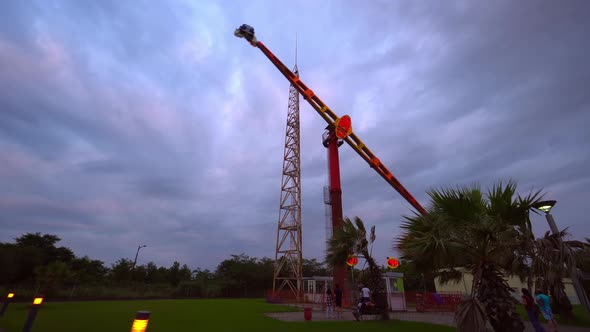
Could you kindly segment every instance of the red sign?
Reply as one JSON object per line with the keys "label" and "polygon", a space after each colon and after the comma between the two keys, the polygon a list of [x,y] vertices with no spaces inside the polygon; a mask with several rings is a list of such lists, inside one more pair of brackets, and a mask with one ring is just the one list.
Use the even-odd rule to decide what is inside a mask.
{"label": "red sign", "polygon": [[388,257],[387,262],[388,267],[392,269],[399,267],[399,261],[397,259],[392,257]]}
{"label": "red sign", "polygon": [[344,116],[337,119],[334,124],[336,137],[339,139],[343,139],[352,133],[351,119],[349,115],[344,115]]}
{"label": "red sign", "polygon": [[353,266],[357,265],[358,261],[357,257],[353,256],[349,257],[346,263],[347,265],[352,267]]}

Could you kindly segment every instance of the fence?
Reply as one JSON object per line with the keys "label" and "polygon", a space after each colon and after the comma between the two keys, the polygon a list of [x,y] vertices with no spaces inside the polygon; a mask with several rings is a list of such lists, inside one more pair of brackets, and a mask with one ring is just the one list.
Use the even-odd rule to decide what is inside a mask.
{"label": "fence", "polygon": [[461,292],[416,292],[410,295],[408,291],[406,296],[407,300],[414,299],[415,307],[417,312],[454,312],[459,304],[461,303],[463,297]]}
{"label": "fence", "polygon": [[[458,305],[462,300],[462,296],[461,292],[397,292],[387,295],[391,297],[393,295],[401,301],[405,301],[405,306],[399,306],[399,304],[391,303],[397,307],[391,310],[413,310],[414,307],[417,312],[454,312]],[[286,291],[274,292],[270,289],[266,294],[266,300],[271,303],[290,304],[303,304],[323,308],[325,304],[325,293],[304,293],[298,299],[292,291]],[[351,296],[344,296],[343,303],[345,307],[354,307],[355,299],[351,300]]]}
{"label": "fence", "polygon": [[[314,307],[324,307],[326,302],[326,296],[325,292],[320,292],[312,293],[308,292],[301,294],[298,299],[295,294],[289,290],[286,290],[274,292],[271,290],[266,291],[266,301],[270,303],[285,304],[299,304],[314,305]],[[351,303],[351,297],[349,293],[349,295],[343,294],[342,299],[343,307],[349,307],[354,300]]]}

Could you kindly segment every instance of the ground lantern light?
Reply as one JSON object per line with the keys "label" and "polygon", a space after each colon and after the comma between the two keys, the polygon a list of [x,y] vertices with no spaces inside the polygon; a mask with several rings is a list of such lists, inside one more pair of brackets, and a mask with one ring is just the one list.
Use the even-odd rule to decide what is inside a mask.
{"label": "ground lantern light", "polygon": [[8,306],[11,301],[14,297],[16,295],[12,292],[9,292],[4,300],[2,307],[0,309],[0,317],[2,317],[7,309]]}
{"label": "ground lantern light", "polygon": [[43,301],[43,297],[35,297],[29,311],[29,314],[26,321],[22,331],[27,332],[31,331],[32,326],[37,314],[39,308]]}
{"label": "ground lantern light", "polygon": [[135,318],[132,325],[131,332],[145,332],[147,328],[149,320],[150,315],[150,311],[138,311],[136,314]]}

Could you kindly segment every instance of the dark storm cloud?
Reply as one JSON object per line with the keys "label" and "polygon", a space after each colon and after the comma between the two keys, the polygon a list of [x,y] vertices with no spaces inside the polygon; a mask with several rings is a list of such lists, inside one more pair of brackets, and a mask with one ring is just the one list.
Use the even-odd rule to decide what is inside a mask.
{"label": "dark storm cloud", "polygon": [[[2,242],[28,231],[55,232],[80,255],[87,254],[110,262],[133,255],[135,244],[148,243],[144,259],[167,265],[177,258],[193,267],[211,267],[234,252],[274,258],[288,91],[288,84],[261,53],[232,35],[233,29],[241,23],[253,24],[260,39],[291,68],[294,62],[295,32],[298,36],[299,64],[302,79],[339,115],[351,114],[354,131],[424,205],[427,188],[478,182],[484,187],[500,179],[516,178],[524,191],[544,187],[550,197],[558,199],[559,226],[571,226],[573,234],[590,234],[579,206],[590,197],[588,182],[590,106],[584,83],[590,81],[589,50],[584,33],[589,30],[587,2],[454,2],[450,3],[374,1],[353,3],[301,1],[285,12],[283,3],[264,1],[230,3],[210,1],[152,2],[135,1],[2,3],[0,29],[0,178],[3,185],[0,195]],[[348,147],[342,146],[340,155],[345,216],[361,216],[368,225],[377,225],[377,240],[374,250],[379,257],[388,255],[402,215],[410,213],[411,207]],[[320,143],[325,124],[301,98],[301,142],[304,257],[323,257],[326,224],[322,188],[327,182],[326,150]]]}

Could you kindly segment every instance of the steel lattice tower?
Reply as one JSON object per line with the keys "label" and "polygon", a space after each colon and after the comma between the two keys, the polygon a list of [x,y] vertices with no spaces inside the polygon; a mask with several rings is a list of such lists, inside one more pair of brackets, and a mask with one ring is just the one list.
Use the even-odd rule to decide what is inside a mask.
{"label": "steel lattice tower", "polygon": [[[291,84],[289,92],[288,114],[287,118],[280,200],[279,218],[278,223],[273,283],[273,293],[286,289],[290,290],[296,299],[300,298],[303,289],[302,278],[302,242],[301,209],[300,134],[299,105],[299,94],[296,88]],[[295,75],[299,76],[296,63],[293,71]]]}

